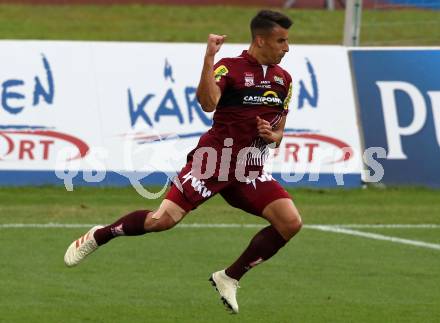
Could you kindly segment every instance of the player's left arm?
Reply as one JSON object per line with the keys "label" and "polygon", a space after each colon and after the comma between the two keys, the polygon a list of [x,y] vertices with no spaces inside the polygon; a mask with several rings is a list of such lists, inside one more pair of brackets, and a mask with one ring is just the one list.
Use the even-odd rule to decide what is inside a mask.
{"label": "player's left arm", "polygon": [[268,144],[275,143],[275,147],[278,148],[281,142],[283,137],[286,120],[286,115],[283,115],[281,121],[273,128],[268,121],[261,118],[257,116],[256,118],[257,122],[257,127],[259,136]]}

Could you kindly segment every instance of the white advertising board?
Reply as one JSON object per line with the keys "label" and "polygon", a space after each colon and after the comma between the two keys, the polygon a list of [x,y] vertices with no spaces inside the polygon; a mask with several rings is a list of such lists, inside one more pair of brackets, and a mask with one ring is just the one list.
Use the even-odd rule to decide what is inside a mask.
{"label": "white advertising board", "polygon": [[[210,128],[212,115],[203,112],[195,99],[195,90],[200,76],[205,44],[88,42],[0,41],[0,83],[2,87],[0,111],[0,170],[51,170],[69,168],[84,170],[105,170],[115,172],[176,172],[184,165],[187,153],[196,145],[200,135]],[[342,46],[293,46],[281,64],[293,77],[293,97],[286,125],[285,139],[279,149],[273,151],[274,157],[267,167],[274,173],[302,173],[325,174],[341,173],[356,174],[360,179],[361,165],[360,156],[361,150],[347,52]],[[225,44],[216,58],[238,56],[248,45]]]}

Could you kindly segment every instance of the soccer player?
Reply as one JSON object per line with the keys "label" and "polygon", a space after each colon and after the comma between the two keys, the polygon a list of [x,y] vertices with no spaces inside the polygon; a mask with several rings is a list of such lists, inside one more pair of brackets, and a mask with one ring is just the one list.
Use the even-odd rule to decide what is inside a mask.
{"label": "soccer player", "polygon": [[198,146],[188,154],[187,163],[180,172],[157,210],[138,210],[124,216],[111,225],[94,227],[68,247],[64,259],[67,266],[75,266],[96,249],[118,236],[134,236],[171,229],[182,220],[184,216],[218,192],[232,206],[266,219],[270,224],[254,236],[245,250],[229,267],[211,274],[210,281],[219,293],[225,306],[237,314],[239,310],[236,298],[238,282],[247,271],[275,255],[300,229],[302,225],[299,213],[287,191],[270,175],[262,169],[270,148],[279,146],[282,139],[292,88],[292,79],[288,72],[277,65],[288,51],[288,30],[292,23],[288,17],[278,12],[262,10],[251,21],[252,42],[248,50],[243,51],[239,57],[225,58],[214,64],[215,57],[225,40],[226,36],[209,34],[197,95],[204,112],[214,112],[212,128],[200,138]]}

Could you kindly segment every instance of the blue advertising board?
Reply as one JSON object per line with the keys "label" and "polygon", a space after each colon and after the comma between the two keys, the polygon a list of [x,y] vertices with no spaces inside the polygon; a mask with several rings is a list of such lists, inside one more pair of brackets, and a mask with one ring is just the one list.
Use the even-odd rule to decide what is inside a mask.
{"label": "blue advertising board", "polygon": [[364,137],[365,148],[374,147],[383,147],[386,152],[386,158],[379,161],[384,169],[384,175],[381,182],[385,184],[423,185],[435,187],[440,187],[440,50],[367,50],[352,50],[350,54]]}
{"label": "blue advertising board", "polygon": [[440,1],[438,0],[388,0],[384,1],[381,1],[391,4],[399,6],[412,7],[414,7],[426,9],[435,9],[439,10],[440,8]]}

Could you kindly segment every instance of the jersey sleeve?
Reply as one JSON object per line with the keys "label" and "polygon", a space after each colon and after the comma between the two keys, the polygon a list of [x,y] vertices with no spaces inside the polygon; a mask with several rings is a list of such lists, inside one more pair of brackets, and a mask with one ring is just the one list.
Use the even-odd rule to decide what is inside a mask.
{"label": "jersey sleeve", "polygon": [[293,88],[292,82],[293,84],[292,79],[289,73],[285,71],[284,72],[286,79],[286,88],[287,94],[284,100],[283,105],[283,115],[287,115],[289,111],[289,105],[291,101],[292,95],[292,90],[293,92],[292,86]]}
{"label": "jersey sleeve", "polygon": [[223,59],[219,60],[214,66],[214,75],[216,82],[216,83],[220,88],[222,95],[228,83],[228,81],[230,77],[229,73],[230,65],[227,60],[223,58]]}

